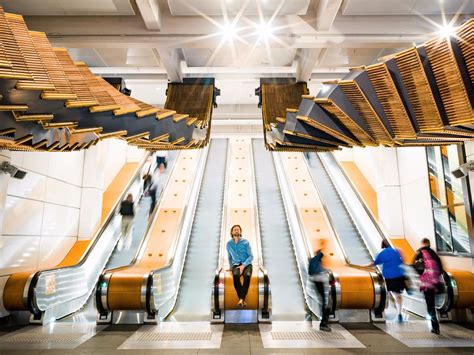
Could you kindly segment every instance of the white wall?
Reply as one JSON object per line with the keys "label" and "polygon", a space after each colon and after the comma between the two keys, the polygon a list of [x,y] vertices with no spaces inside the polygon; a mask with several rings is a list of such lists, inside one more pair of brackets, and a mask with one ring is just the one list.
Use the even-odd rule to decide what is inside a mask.
{"label": "white wall", "polygon": [[86,151],[66,153],[16,152],[0,151],[0,160],[9,160],[14,165],[26,171],[28,175],[21,181],[0,173],[0,276],[22,271],[41,269],[54,266],[61,261],[78,238],[83,239],[91,238],[100,220],[102,204],[102,194],[127,160],[128,155],[133,162],[140,159],[144,152],[133,147],[129,153],[125,142],[111,139],[102,142]]}
{"label": "white wall", "polygon": [[2,233],[2,243],[0,251],[0,275],[26,270],[51,267],[61,260],[76,240],[79,226],[79,216],[83,167],[84,152],[57,153],[10,152],[10,163],[28,172],[23,180],[14,179],[6,176],[6,193],[4,206]]}
{"label": "white wall", "polygon": [[421,238],[430,238],[432,245],[436,245],[430,193],[428,170],[425,148],[421,147],[406,147],[404,148],[397,148],[401,191],[404,230],[406,239],[414,249],[419,248]]}
{"label": "white wall", "polygon": [[376,163],[373,157],[377,155],[377,149],[372,147],[367,147],[365,148],[353,148],[353,157],[354,161],[365,177],[372,186],[376,186],[377,182],[377,178],[378,172]]}

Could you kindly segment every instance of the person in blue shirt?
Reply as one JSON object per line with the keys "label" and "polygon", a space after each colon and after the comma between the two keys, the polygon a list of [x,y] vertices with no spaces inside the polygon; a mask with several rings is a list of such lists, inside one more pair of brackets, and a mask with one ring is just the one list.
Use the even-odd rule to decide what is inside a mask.
{"label": "person in blue shirt", "polygon": [[382,274],[386,282],[387,290],[391,292],[395,300],[398,316],[398,321],[403,322],[402,309],[402,296],[401,294],[406,287],[406,279],[404,270],[402,266],[403,262],[400,252],[396,249],[392,248],[386,241],[382,241],[382,249],[376,257],[372,265],[382,265]]}
{"label": "person in blue shirt", "polygon": [[[242,238],[242,230],[240,225],[234,225],[231,229],[231,236],[232,240],[229,240],[226,246],[226,249],[228,253],[229,265],[231,269],[233,276],[234,287],[237,293],[239,299],[238,303],[238,307],[243,308],[247,306],[245,299],[247,295],[252,273],[252,265],[253,257],[250,245],[248,241]],[[243,276],[243,285],[241,282],[241,276]]]}

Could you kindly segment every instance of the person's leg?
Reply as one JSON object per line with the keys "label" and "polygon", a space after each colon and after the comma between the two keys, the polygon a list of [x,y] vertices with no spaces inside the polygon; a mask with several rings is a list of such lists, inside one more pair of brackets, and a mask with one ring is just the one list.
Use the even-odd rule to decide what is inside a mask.
{"label": "person's leg", "polygon": [[321,298],[321,309],[322,317],[320,325],[320,328],[324,328],[326,330],[328,327],[329,311],[326,304],[325,290],[324,286],[324,282],[316,281],[318,282],[315,282],[316,289]]}
{"label": "person's leg", "polygon": [[128,237],[130,235],[132,227],[133,227],[133,217],[127,217],[126,220],[126,227],[125,236]]}
{"label": "person's leg", "polygon": [[243,299],[242,294],[242,286],[240,280],[240,271],[237,265],[232,267],[233,279],[234,287],[238,296],[239,300]]}
{"label": "person's leg", "polygon": [[437,317],[435,305],[435,294],[434,290],[430,289],[426,291],[425,290],[424,294],[427,306],[427,310],[431,320],[432,330],[433,331],[437,333],[439,333],[439,323],[437,319]]}
{"label": "person's leg", "polygon": [[401,321],[403,320],[402,315],[402,301],[403,299],[401,293],[393,292],[392,293],[392,294],[394,298],[398,316],[398,320]]}
{"label": "person's leg", "polygon": [[126,216],[122,216],[121,223],[121,236],[124,237],[125,237],[127,230],[127,218]]}
{"label": "person's leg", "polygon": [[151,189],[150,188],[149,193],[151,199],[150,210],[150,214],[152,213],[155,207],[156,203],[156,189]]}
{"label": "person's leg", "polygon": [[243,271],[243,276],[244,280],[242,288],[242,298],[244,301],[247,295],[250,283],[252,272],[252,265],[249,265],[245,267]]}

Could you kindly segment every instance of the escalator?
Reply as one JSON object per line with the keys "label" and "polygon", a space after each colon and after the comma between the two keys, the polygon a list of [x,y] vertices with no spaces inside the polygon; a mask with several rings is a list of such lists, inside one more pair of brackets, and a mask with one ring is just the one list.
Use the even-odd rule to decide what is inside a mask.
{"label": "escalator", "polygon": [[[138,214],[134,222],[136,226],[134,233],[128,242],[121,237],[120,228],[120,217],[116,212],[122,200],[131,192],[136,198],[141,195],[143,168],[145,162],[151,159],[150,155],[146,155],[140,164],[130,163],[123,168],[104,195],[104,203],[103,220],[101,226],[91,239],[77,242],[63,260],[56,268],[39,271],[35,273],[24,273],[12,275],[5,286],[3,296],[5,306],[12,311],[18,311],[27,310],[31,312],[30,322],[44,324],[74,313],[83,308],[92,292],[99,275],[109,260],[117,245],[121,247],[124,252],[123,243],[130,243],[126,249],[131,248],[135,240],[140,238],[140,232],[148,222],[146,216],[142,218],[148,202],[146,198],[136,205]],[[117,258],[116,263],[124,258]],[[85,309],[90,309],[88,305]]]}
{"label": "escalator", "polygon": [[306,311],[306,306],[302,288],[302,280],[300,276],[295,257],[295,253],[286,214],[274,165],[272,153],[266,150],[262,139],[252,139],[252,143],[254,163],[258,210],[260,234],[262,247],[263,260],[272,283],[272,308],[273,320],[288,321],[300,321],[305,319]]}
{"label": "escalator", "polygon": [[[154,211],[150,211],[151,199],[149,196],[145,196],[143,191],[141,191],[140,198],[136,204],[132,230],[128,236],[120,237],[115,248],[104,269],[109,269],[122,267],[131,263],[139,248],[148,230],[150,221],[153,220]],[[86,320],[92,322],[96,320],[96,308],[94,304],[94,297],[90,297],[84,307],[79,311],[64,319],[65,322],[72,321],[82,321]],[[178,155],[178,151],[170,151],[167,156],[167,169],[163,174],[161,178],[163,187],[161,191],[157,191],[157,196],[156,200],[159,202],[169,180],[170,175]],[[156,165],[153,160],[150,166],[150,172],[155,171]]]}
{"label": "escalator", "polygon": [[[332,153],[310,153],[305,155],[314,181],[327,207],[328,213],[341,239],[343,248],[348,258],[359,265],[369,264],[375,257],[383,240],[393,244],[385,235],[355,189]],[[437,308],[442,315],[450,311],[454,304],[454,296],[457,292],[455,283],[451,281],[450,275],[446,273],[443,277],[446,284],[447,291],[445,295],[440,295],[437,300]],[[404,309],[425,317],[426,309],[423,296],[415,287],[411,295],[405,294]],[[412,285],[418,285],[418,276],[413,268],[406,266],[406,274],[411,280]]]}
{"label": "escalator", "polygon": [[344,202],[339,194],[328,173],[325,169],[319,154],[313,153],[306,153],[305,155],[308,162],[309,170],[313,180],[326,207],[333,226],[340,238],[346,255],[352,264],[361,266],[369,264],[372,261],[375,254],[371,254],[378,249],[370,251],[352,218]]}
{"label": "escalator", "polygon": [[[257,209],[257,200],[254,182],[254,167],[252,155],[252,146],[250,138],[233,138],[229,140],[227,165],[228,177],[223,212],[222,229],[218,261],[218,266],[215,272],[211,298],[211,323],[243,323],[272,322],[272,303],[270,283],[267,271],[264,267],[263,260]],[[253,254],[252,271],[248,292],[245,301],[248,306],[241,308],[238,303],[239,299],[234,287],[233,278],[226,248],[229,237],[229,231],[233,225],[240,225],[244,238],[248,241]]]}
{"label": "escalator", "polygon": [[293,243],[298,267],[302,281],[303,291],[307,307],[310,313],[320,316],[320,299],[315,290],[314,283],[309,280],[308,273],[308,262],[316,250],[321,249],[324,254],[323,265],[328,271],[329,282],[327,307],[333,319],[343,321],[367,321],[382,317],[386,302],[385,289],[383,279],[372,269],[353,264],[347,255],[343,244],[319,191],[313,182],[311,172],[302,153],[281,153],[273,155],[275,166]]}
{"label": "escalator", "polygon": [[208,148],[201,151],[194,150],[182,151],[175,163],[169,177],[169,182],[157,207],[155,215],[136,253],[130,262],[125,265],[105,270],[100,278],[96,289],[97,323],[108,323],[119,320],[113,316],[115,311],[122,320],[127,322],[127,311],[130,315],[137,314],[137,317],[133,316],[134,322],[141,322],[139,314],[144,312],[144,322],[154,323],[165,318],[173,309],[176,301],[177,292],[181,276],[196,209],[195,209],[203,176],[204,167],[207,160]]}
{"label": "escalator", "polygon": [[217,267],[220,237],[222,233],[222,222],[225,188],[228,145],[228,139],[212,139],[209,148],[208,157],[196,207],[189,243],[187,249],[183,273],[181,277],[177,301],[173,311],[167,319],[175,321],[209,321],[209,297],[213,280],[214,272]]}

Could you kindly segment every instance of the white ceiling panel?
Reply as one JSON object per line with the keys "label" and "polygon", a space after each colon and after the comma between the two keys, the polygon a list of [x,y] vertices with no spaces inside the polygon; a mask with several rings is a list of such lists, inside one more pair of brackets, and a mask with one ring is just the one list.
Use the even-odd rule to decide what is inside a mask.
{"label": "white ceiling panel", "polygon": [[374,63],[381,54],[384,53],[383,49],[373,48],[328,48],[325,56],[319,66],[326,67],[348,67],[364,65],[368,65]]}
{"label": "white ceiling panel", "polygon": [[265,48],[257,47],[253,51],[247,46],[235,46],[235,56],[230,47],[226,45],[222,47],[215,53],[215,49],[197,49],[189,48],[183,49],[184,55],[186,62],[189,67],[203,67],[207,66],[222,67],[235,66],[242,67],[265,66],[290,66],[295,58],[296,49],[292,48],[271,48],[269,54]]}
{"label": "white ceiling panel", "polygon": [[124,67],[128,66],[139,67],[152,67],[159,66],[159,60],[154,56],[152,48],[136,48],[132,49],[128,48],[71,48],[70,53],[74,60],[84,61],[90,66],[95,66]]}
{"label": "white ceiling panel", "polygon": [[437,15],[442,13],[449,14],[454,14],[458,12],[462,9],[461,13],[470,14],[474,14],[474,1],[470,0],[345,0],[341,11],[343,15],[413,15],[417,14],[430,15]]}
{"label": "white ceiling panel", "polygon": [[74,61],[82,61],[86,63],[90,67],[102,67],[107,66],[105,62],[100,57],[94,49],[88,48],[68,48],[69,53],[71,57]]}
{"label": "white ceiling panel", "polygon": [[110,15],[114,16],[121,15],[135,15],[134,11],[129,0],[41,0],[1,0],[0,5],[4,7],[5,11],[20,14],[27,16],[105,16]]}
{"label": "white ceiling panel", "polygon": [[126,87],[132,90],[132,96],[137,99],[147,103],[153,105],[163,106],[166,100],[166,96],[165,94],[167,87],[167,80],[140,80],[126,79]]}
{"label": "white ceiling panel", "polygon": [[272,16],[277,10],[279,15],[305,15],[308,9],[310,0],[250,0],[252,1],[244,0],[168,0],[169,7],[172,15],[179,16],[194,16],[200,14],[204,14],[210,16],[220,16],[225,12],[229,15],[235,15],[240,12],[243,6],[247,5],[242,14],[246,16],[259,16],[259,7],[264,16]]}
{"label": "white ceiling panel", "polygon": [[227,105],[232,105],[253,104],[258,105],[258,98],[255,94],[255,90],[260,84],[258,79],[236,80],[222,80],[216,79],[216,85],[221,91],[221,95],[217,99],[218,104]]}

